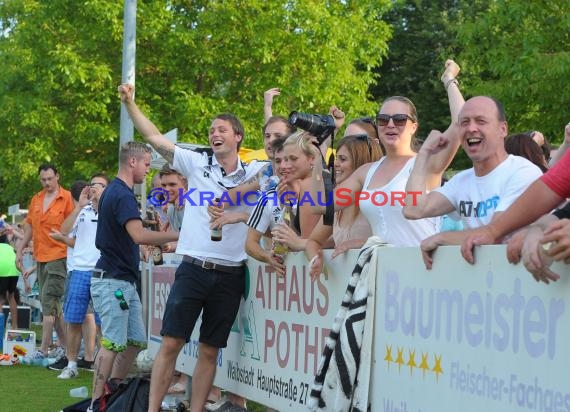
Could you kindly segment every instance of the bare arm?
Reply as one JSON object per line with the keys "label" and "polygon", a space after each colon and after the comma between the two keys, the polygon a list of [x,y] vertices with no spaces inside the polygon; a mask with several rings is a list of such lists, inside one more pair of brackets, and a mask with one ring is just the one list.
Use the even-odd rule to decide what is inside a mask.
{"label": "bare arm", "polygon": [[457,79],[460,69],[460,67],[452,60],[447,60],[445,63],[445,70],[441,78],[443,85],[447,92],[451,118],[451,122],[454,123],[458,122],[459,113],[465,101],[460,91]]}
{"label": "bare arm", "polygon": [[245,249],[247,254],[253,258],[259,261],[264,262],[272,266],[276,271],[279,276],[285,276],[285,268],[284,264],[280,260],[276,259],[275,255],[270,251],[266,250],[262,248],[260,242],[262,235],[263,234],[250,227],[248,230]]}
{"label": "bare arm", "polygon": [[568,123],[565,127],[564,140],[562,144],[558,149],[555,154],[551,159],[548,166],[552,167],[562,158],[570,146],[570,123]]}
{"label": "bare arm", "polygon": [[23,268],[22,263],[23,250],[26,248],[32,238],[32,229],[29,223],[25,222],[23,227],[24,231],[23,237],[19,239],[17,243],[16,252],[16,264],[17,268],[21,270]]}
{"label": "bare arm", "polygon": [[90,189],[87,185],[82,191],[80,195],[79,200],[76,204],[73,210],[66,218],[62,224],[60,230],[62,234],[67,235],[72,231],[73,227],[78,216],[83,207],[89,204],[89,193]]}
{"label": "bare arm", "polygon": [[130,84],[122,84],[118,89],[122,101],[135,127],[149,144],[168,162],[172,164],[173,163],[175,146],[172,142],[162,135],[158,129],[140,110],[134,101],[134,86]]}
{"label": "bare arm", "polygon": [[126,223],[125,227],[131,238],[136,244],[153,245],[160,245],[169,242],[178,240],[179,234],[178,232],[162,232],[145,230],[142,224],[142,221],[138,219],[132,219]]}
{"label": "bare arm", "polygon": [[406,185],[406,201],[403,210],[404,216],[408,219],[418,219],[427,217],[440,216],[453,211],[454,207],[448,199],[440,193],[436,192],[428,192],[437,181],[441,182],[441,177],[443,172],[447,167],[452,159],[450,148],[452,148],[454,154],[457,149],[458,145],[457,139],[452,138],[450,130],[455,128],[451,127],[444,133],[441,133],[433,129],[422,146],[415,160],[414,167]]}
{"label": "bare arm", "polygon": [[273,116],[272,109],[272,105],[274,97],[280,95],[280,89],[278,88],[272,88],[264,92],[264,123],[265,123]]}
{"label": "bare arm", "polygon": [[51,238],[59,242],[63,243],[67,246],[73,248],[75,245],[76,240],[75,237],[70,237],[66,234],[60,231],[57,231],[52,229],[52,231],[49,235]]}
{"label": "bare arm", "polygon": [[498,242],[503,238],[517,229],[525,226],[533,222],[543,215],[549,212],[564,200],[554,192],[540,179],[538,179],[528,187],[526,191],[506,210],[495,217],[489,225],[476,229],[467,232],[468,234],[462,244],[461,251],[464,258],[470,263],[474,263],[473,250],[474,246],[485,244],[493,244]]}

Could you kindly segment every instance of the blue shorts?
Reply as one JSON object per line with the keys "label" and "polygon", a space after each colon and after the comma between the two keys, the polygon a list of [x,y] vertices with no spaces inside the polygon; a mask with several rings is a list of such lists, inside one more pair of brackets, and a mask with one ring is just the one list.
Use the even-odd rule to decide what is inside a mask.
{"label": "blue shorts", "polygon": [[[110,278],[91,278],[91,295],[93,302],[94,309],[101,319],[102,334],[101,345],[107,349],[116,352],[121,352],[125,350],[127,345],[143,348],[147,347],[146,331],[143,319],[142,305],[138,294],[134,284],[127,281]],[[120,300],[115,297],[115,292],[119,289],[122,291],[124,298],[128,304],[128,309],[123,310],[120,305]]]}
{"label": "blue shorts", "polygon": [[[91,297],[90,290],[92,271],[87,271],[73,270],[68,277],[67,281],[66,296],[64,307],[64,320],[68,323],[80,324],[84,322],[85,316],[86,314],[91,313],[92,308],[90,304]],[[96,321],[99,320],[98,324],[101,323],[96,314]]]}

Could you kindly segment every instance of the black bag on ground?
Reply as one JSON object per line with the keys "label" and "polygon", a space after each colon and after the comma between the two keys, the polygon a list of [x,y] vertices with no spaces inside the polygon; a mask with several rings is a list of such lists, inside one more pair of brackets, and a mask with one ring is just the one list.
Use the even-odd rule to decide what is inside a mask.
{"label": "black bag on ground", "polygon": [[117,382],[109,382],[106,386],[105,390],[106,394],[100,399],[99,406],[99,411],[104,412],[148,412],[150,384],[149,379],[145,378],[134,377]]}
{"label": "black bag on ground", "polygon": [[[105,412],[147,412],[148,406],[150,383],[149,379],[143,378],[131,378],[123,380],[117,379],[110,379],[105,385],[105,394],[100,398],[94,402],[94,411]],[[91,403],[91,398],[88,398],[66,407],[59,412],[86,412]]]}

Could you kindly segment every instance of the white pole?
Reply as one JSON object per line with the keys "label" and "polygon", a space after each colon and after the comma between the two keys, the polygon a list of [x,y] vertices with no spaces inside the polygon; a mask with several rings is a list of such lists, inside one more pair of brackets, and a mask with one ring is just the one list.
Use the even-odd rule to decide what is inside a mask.
{"label": "white pole", "polygon": [[[123,49],[122,72],[122,79],[121,83],[126,83],[135,84],[136,37],[136,18],[137,4],[136,0],[124,0],[124,28]],[[134,132],[133,124],[124,106],[125,105],[121,105],[120,126],[120,142],[119,149],[125,143],[133,140]],[[148,265],[143,262],[141,266],[141,288],[140,293],[143,311],[143,319],[148,330],[148,297],[149,290],[148,277]],[[140,185],[141,200],[141,204],[144,214],[146,207],[146,184]]]}
{"label": "white pole", "polygon": [[[125,0],[124,5],[124,29],[122,71],[122,83],[130,83],[134,85],[135,81],[135,68],[136,46],[136,16],[137,4],[136,0]],[[132,122],[124,106],[121,104],[120,131],[120,146],[129,141],[133,140],[134,131]]]}

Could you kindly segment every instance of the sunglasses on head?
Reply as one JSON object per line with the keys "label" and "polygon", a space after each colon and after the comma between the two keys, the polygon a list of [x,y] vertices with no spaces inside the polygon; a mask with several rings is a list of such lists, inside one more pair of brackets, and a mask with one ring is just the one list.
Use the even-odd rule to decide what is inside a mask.
{"label": "sunglasses on head", "polygon": [[122,310],[126,310],[129,309],[128,303],[127,302],[124,297],[123,292],[121,289],[117,289],[114,293],[115,298],[118,300],[119,300],[120,307]]}
{"label": "sunglasses on head", "polygon": [[392,120],[395,126],[404,126],[408,120],[415,122],[413,118],[407,114],[397,114],[391,115],[379,113],[376,116],[376,122],[378,126],[385,126]]}

